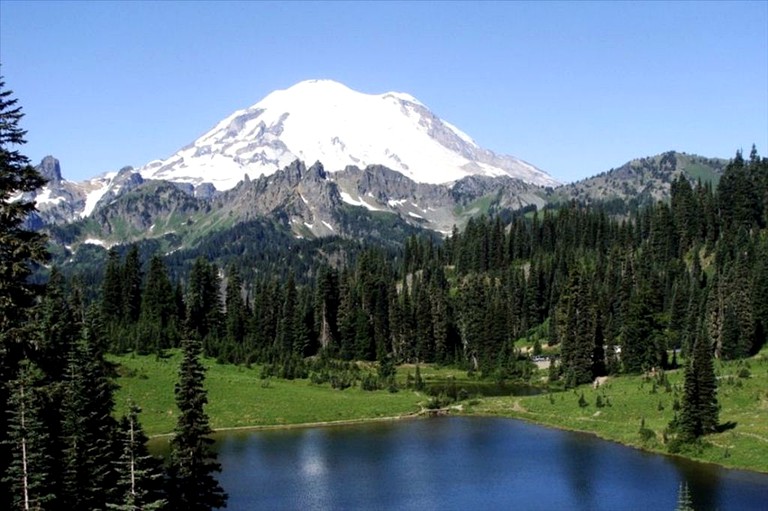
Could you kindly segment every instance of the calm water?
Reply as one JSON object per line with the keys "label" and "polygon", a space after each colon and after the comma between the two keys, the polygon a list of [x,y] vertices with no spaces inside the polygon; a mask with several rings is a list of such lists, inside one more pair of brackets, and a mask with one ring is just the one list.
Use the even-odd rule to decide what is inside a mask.
{"label": "calm water", "polygon": [[217,445],[223,471],[218,477],[230,497],[228,509],[233,510],[482,510],[510,509],[529,510],[673,510],[676,506],[678,484],[687,480],[697,510],[768,510],[768,475],[737,471],[645,453],[582,434],[560,431],[509,419],[448,417],[340,427],[229,433],[219,435]]}

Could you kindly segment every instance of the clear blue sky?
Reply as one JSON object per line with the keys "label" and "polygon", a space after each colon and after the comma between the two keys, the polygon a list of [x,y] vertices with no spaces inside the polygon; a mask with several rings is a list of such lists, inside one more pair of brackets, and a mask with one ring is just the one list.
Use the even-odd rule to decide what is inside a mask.
{"label": "clear blue sky", "polygon": [[762,155],[768,154],[768,2],[563,2],[382,2],[279,2],[25,2],[0,0],[0,72],[27,114],[22,125],[28,132],[25,153],[36,163],[47,153],[60,158],[65,177],[74,180],[172,155],[234,110],[252,105],[272,91],[309,78],[331,78],[367,94],[401,90],[416,96],[439,116],[465,131],[484,147],[523,158],[566,182],[596,174],[632,159],[671,150],[730,158],[741,147],[747,153],[754,142]]}

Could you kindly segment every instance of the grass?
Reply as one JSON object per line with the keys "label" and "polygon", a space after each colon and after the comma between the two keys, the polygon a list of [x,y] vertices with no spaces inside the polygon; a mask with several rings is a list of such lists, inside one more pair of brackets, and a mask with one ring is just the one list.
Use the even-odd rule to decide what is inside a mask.
{"label": "grass", "polygon": [[[486,397],[463,402],[464,414],[502,416],[521,419],[559,428],[593,433],[602,438],[654,452],[667,453],[665,430],[674,414],[674,401],[682,399],[682,370],[666,372],[669,387],[650,376],[626,376],[610,378],[598,388],[586,384],[573,390],[535,396]],[[307,380],[261,380],[259,368],[217,364],[206,359],[209,404],[207,409],[213,429],[311,424],[339,421],[353,421],[400,416],[416,412],[428,401],[427,395],[407,390],[366,392],[356,387],[338,391],[327,385],[313,385]],[[706,436],[701,446],[681,453],[686,457],[729,467],[768,472],[768,347],[761,354],[745,362],[715,362],[719,383],[720,421],[725,426],[722,432]],[[177,412],[173,393],[181,354],[174,352],[167,358],[130,355],[109,357],[118,367],[120,389],[116,394],[117,414],[125,413],[129,397],[142,407],[141,422],[149,436],[172,433]],[[455,368],[420,365],[420,374],[427,384],[452,380],[458,383],[473,381],[465,371]],[[415,376],[415,365],[405,365],[397,368],[397,381],[403,385],[408,373]],[[745,369],[750,372],[749,378],[738,375]],[[578,404],[583,393],[586,406]],[[597,407],[598,395],[604,406]],[[641,423],[647,431],[641,435]]]}
{"label": "grass", "polygon": [[[206,360],[206,385],[209,403],[206,409],[213,429],[261,426],[273,426],[336,421],[353,421],[406,415],[420,410],[420,403],[426,401],[425,395],[404,390],[394,393],[386,391],[363,391],[358,388],[336,390],[327,385],[313,385],[307,380],[261,380],[259,368],[217,364],[211,360]],[[181,355],[176,352],[163,360],[152,356],[109,356],[110,361],[118,365],[119,387],[116,396],[116,414],[125,413],[130,398],[142,408],[141,421],[147,435],[167,434],[173,431],[178,410],[174,400],[174,389]]]}
{"label": "grass", "polygon": [[[665,440],[665,430],[674,414],[673,406],[675,399],[682,400],[683,370],[666,372],[670,387],[669,391],[653,377],[625,376],[609,379],[596,389],[591,385],[581,386],[573,390],[536,396],[485,398],[464,410],[469,414],[504,416],[523,419],[559,428],[593,433],[602,438],[654,452],[669,453]],[[688,448],[681,454],[686,457],[729,467],[768,472],[768,349],[746,362],[716,362],[720,416],[723,431],[705,436],[700,446]],[[738,377],[742,368],[751,372],[748,378]],[[582,393],[587,406],[579,406]],[[603,403],[602,407],[597,406],[598,395]],[[646,431],[644,436],[640,431],[642,425]]]}

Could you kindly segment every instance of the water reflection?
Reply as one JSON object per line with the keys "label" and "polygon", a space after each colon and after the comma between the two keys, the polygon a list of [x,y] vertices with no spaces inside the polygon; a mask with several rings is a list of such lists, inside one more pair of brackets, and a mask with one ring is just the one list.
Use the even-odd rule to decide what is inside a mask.
{"label": "water reflection", "polygon": [[560,443],[562,450],[562,458],[565,462],[566,478],[575,502],[580,510],[590,511],[596,508],[592,484],[595,478],[600,476],[596,474],[595,467],[600,465],[598,458],[599,450],[594,448],[592,442],[574,442],[565,440]]}

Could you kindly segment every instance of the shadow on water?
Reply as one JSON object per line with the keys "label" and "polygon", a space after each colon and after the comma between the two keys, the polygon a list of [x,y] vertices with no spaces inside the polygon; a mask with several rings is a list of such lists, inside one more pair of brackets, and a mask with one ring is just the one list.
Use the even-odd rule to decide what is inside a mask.
{"label": "shadow on water", "polygon": [[568,484],[574,497],[573,502],[578,504],[578,510],[590,511],[597,508],[595,500],[594,490],[593,486],[598,474],[595,473],[595,462],[585,463],[585,459],[591,459],[595,458],[597,453],[593,452],[592,442],[581,443],[575,442],[563,442],[562,446],[563,452],[562,460],[564,460],[565,471]]}

